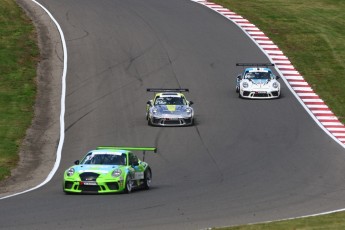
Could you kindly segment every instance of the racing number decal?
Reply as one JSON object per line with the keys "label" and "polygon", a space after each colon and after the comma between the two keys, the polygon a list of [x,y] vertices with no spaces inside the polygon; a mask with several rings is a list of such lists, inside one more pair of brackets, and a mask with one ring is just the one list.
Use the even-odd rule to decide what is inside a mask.
{"label": "racing number decal", "polygon": [[142,172],[135,172],[134,177],[135,181],[136,180],[144,179],[144,173]]}

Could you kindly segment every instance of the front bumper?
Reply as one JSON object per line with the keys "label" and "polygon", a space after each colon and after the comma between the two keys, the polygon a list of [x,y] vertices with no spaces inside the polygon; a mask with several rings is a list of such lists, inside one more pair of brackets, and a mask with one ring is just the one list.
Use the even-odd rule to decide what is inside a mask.
{"label": "front bumper", "polygon": [[123,180],[113,181],[100,181],[94,182],[96,181],[88,182],[90,181],[85,182],[81,181],[76,181],[64,180],[63,185],[63,190],[68,193],[97,193],[95,194],[104,193],[115,193],[124,191],[125,187],[124,181]]}
{"label": "front bumper", "polygon": [[270,99],[279,98],[280,96],[280,90],[270,91],[259,91],[253,90],[249,91],[240,89],[242,90],[239,92],[241,97],[243,98],[256,99]]}
{"label": "front bumper", "polygon": [[150,119],[150,124],[156,126],[189,126],[193,125],[193,119],[192,117],[184,118],[181,117],[177,118],[176,117],[172,118],[165,117],[163,118],[159,118],[153,117],[148,119]]}

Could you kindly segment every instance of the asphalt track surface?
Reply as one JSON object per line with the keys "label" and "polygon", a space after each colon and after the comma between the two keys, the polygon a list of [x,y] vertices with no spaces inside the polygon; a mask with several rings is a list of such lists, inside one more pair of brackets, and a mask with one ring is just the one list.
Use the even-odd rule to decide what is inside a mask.
{"label": "asphalt track surface", "polygon": [[[56,174],[49,183],[37,190],[0,201],[0,229],[199,229],[215,226],[233,225],[293,217],[338,209],[345,207],[345,153],[343,148],[322,131],[283,84],[281,100],[240,100],[235,92],[235,77],[242,70],[235,66],[235,62],[267,62],[268,60],[256,45],[236,26],[216,13],[198,4],[185,0],[166,1],[158,0],[111,0],[41,0],[42,4],[53,14],[63,29],[67,42],[68,56],[65,139],[60,167]],[[62,191],[62,172],[89,150],[101,145],[158,146],[158,154],[147,154],[146,160],[153,168],[153,188],[148,191],[136,191],[130,194],[100,195],[65,195]],[[149,127],[145,120],[145,107],[152,94],[145,92],[148,87],[190,88],[188,98],[194,102],[197,123],[194,127],[176,128]]]}

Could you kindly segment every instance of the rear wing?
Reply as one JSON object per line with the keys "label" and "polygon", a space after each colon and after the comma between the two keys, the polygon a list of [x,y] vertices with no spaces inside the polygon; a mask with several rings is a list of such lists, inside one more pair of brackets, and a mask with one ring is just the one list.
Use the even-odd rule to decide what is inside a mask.
{"label": "rear wing", "polygon": [[163,92],[189,92],[189,89],[185,88],[178,89],[164,88],[149,88],[148,87],[147,92],[160,92],[158,93]]}
{"label": "rear wing", "polygon": [[154,151],[152,152],[157,153],[157,148],[155,147],[132,147],[116,146],[100,146],[96,148],[98,150],[103,149],[120,150],[137,151],[143,151],[143,161],[145,161],[145,157],[146,151]]}
{"label": "rear wing", "polygon": [[236,63],[236,66],[248,66],[259,67],[263,67],[274,66],[274,64],[272,63]]}

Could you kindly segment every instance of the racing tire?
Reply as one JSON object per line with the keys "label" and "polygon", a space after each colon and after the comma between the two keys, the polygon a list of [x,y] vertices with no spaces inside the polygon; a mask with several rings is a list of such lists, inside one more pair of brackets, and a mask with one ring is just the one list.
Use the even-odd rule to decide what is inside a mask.
{"label": "racing tire", "polygon": [[191,124],[190,125],[190,126],[194,126],[195,125],[195,121],[193,117]]}
{"label": "racing tire", "polygon": [[144,180],[143,187],[145,190],[149,190],[151,186],[152,180],[152,173],[150,169],[147,169],[144,174]]}
{"label": "racing tire", "polygon": [[133,187],[132,182],[131,180],[128,180],[128,176],[126,180],[124,192],[128,194],[131,193]]}
{"label": "racing tire", "polygon": [[153,125],[150,118],[148,118],[148,124],[149,126],[153,126]]}

